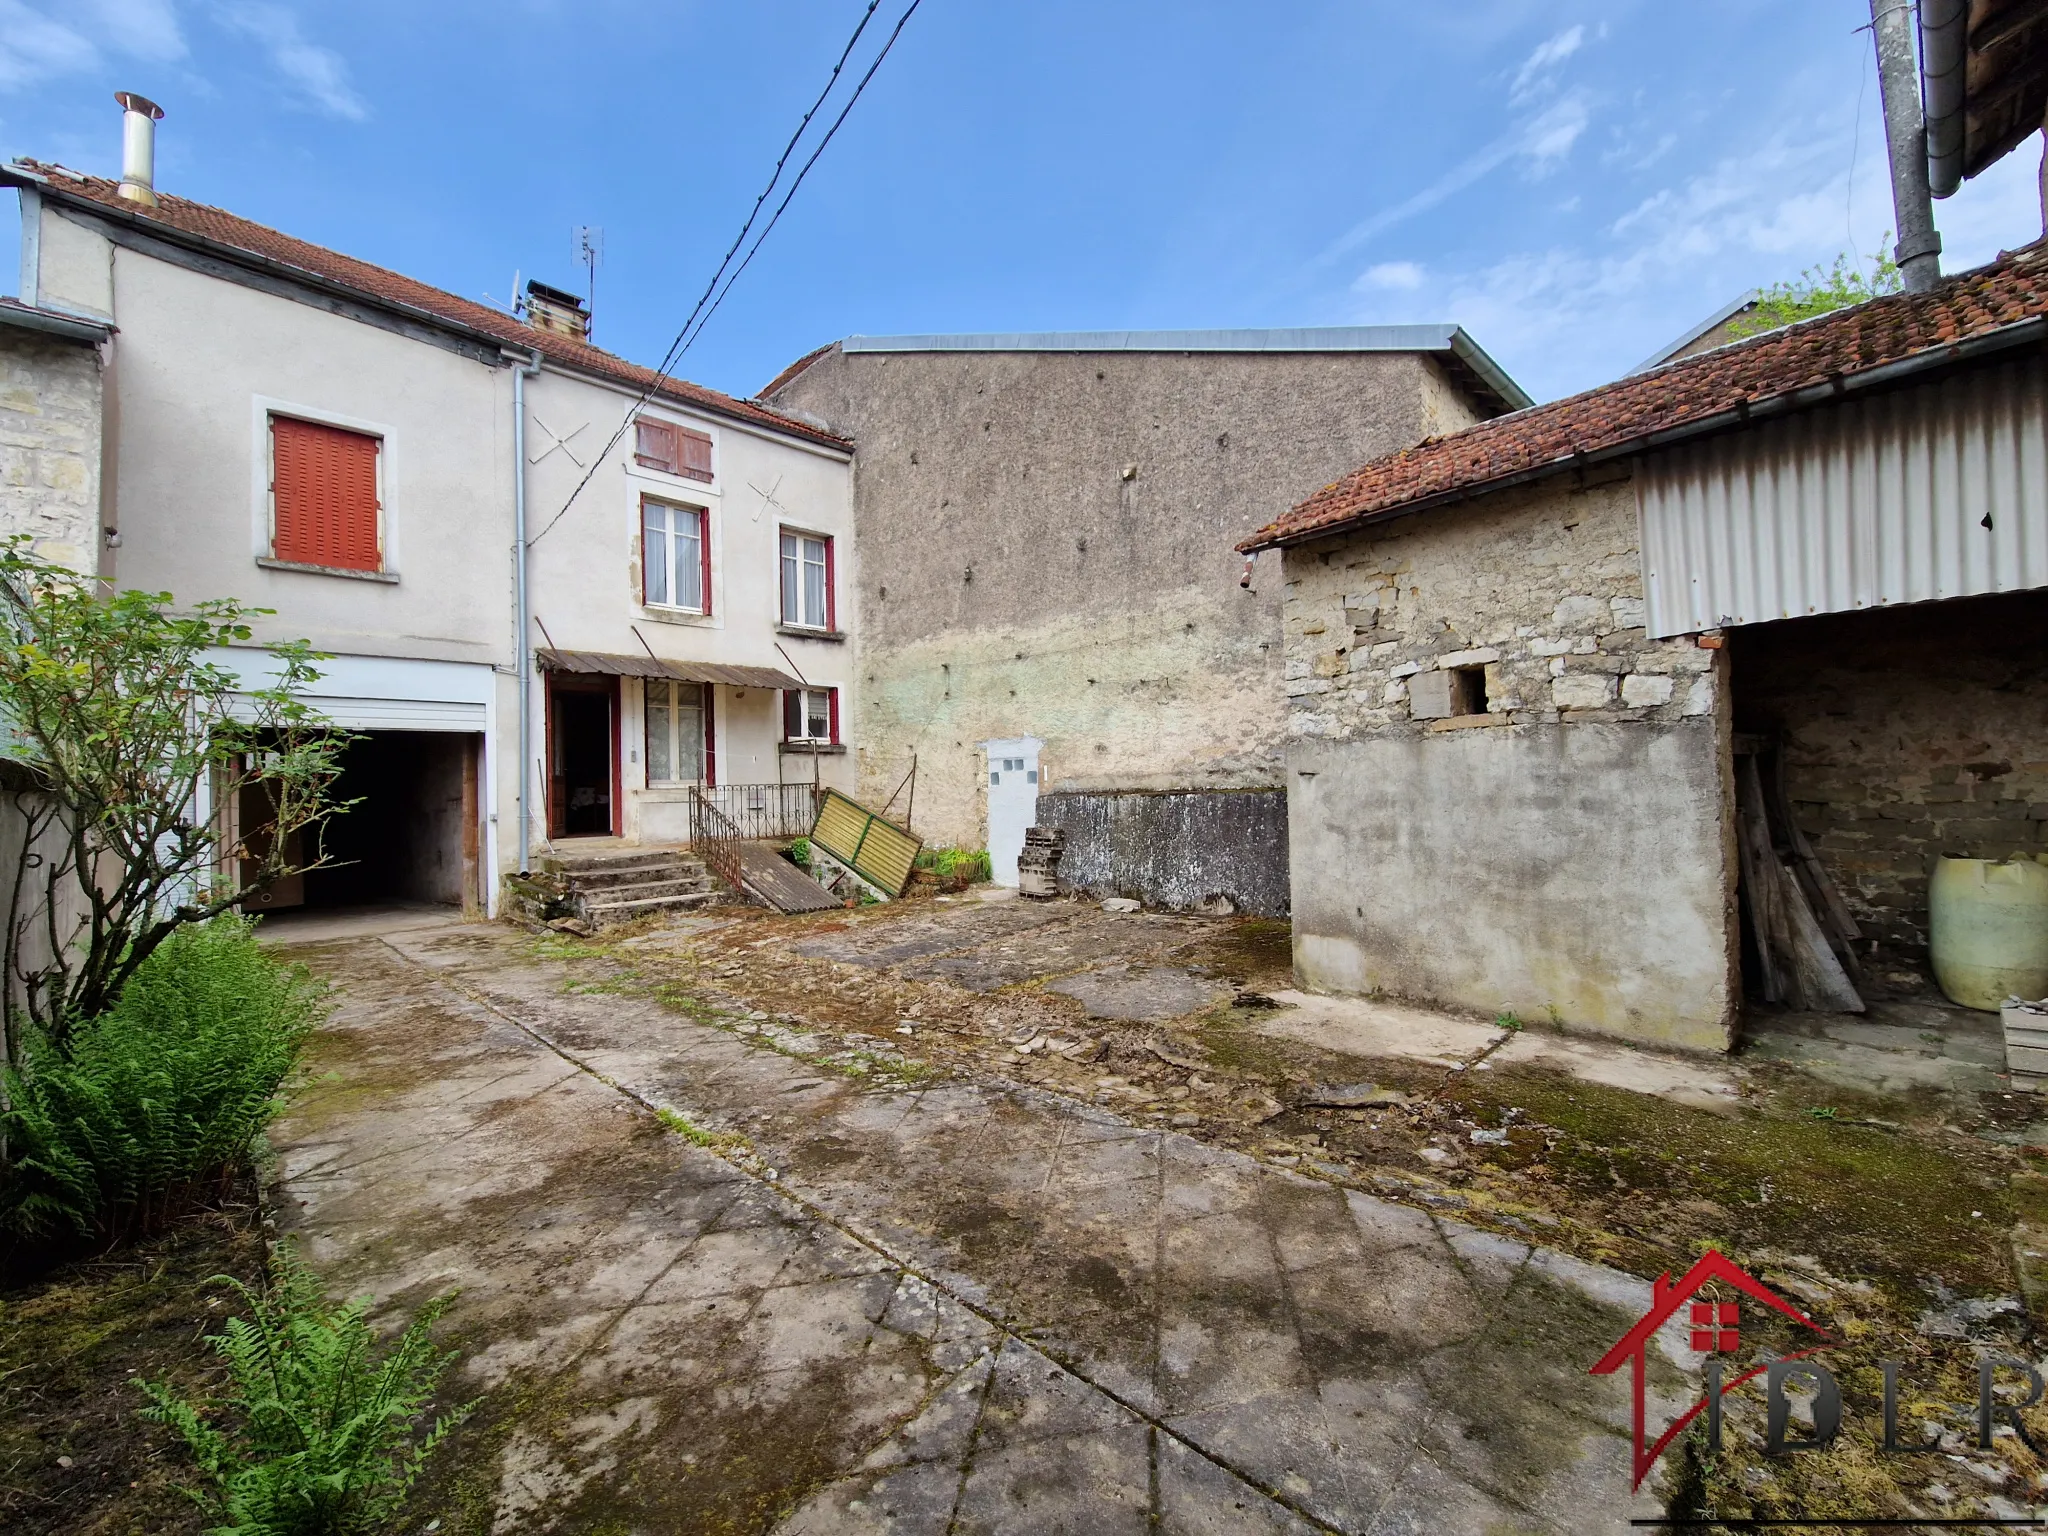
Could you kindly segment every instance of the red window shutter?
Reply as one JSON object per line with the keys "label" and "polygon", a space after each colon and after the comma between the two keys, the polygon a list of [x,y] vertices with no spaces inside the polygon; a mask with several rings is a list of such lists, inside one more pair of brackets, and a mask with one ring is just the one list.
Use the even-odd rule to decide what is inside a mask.
{"label": "red window shutter", "polygon": [[[824,540],[825,550],[825,623],[828,631],[837,632],[836,613],[836,564],[835,541],[829,537]],[[834,701],[835,720],[834,741],[838,740],[836,725],[837,693],[835,689],[833,697]]]}
{"label": "red window shutter", "polygon": [[680,461],[674,471],[685,477],[705,482],[712,481],[712,440],[707,434],[684,428],[677,428],[674,433],[680,445]]}
{"label": "red window shutter", "polygon": [[830,721],[829,740],[832,744],[840,743],[840,694],[837,688],[828,690],[829,723]]}
{"label": "red window shutter", "polygon": [[783,736],[785,741],[797,740],[803,734],[801,694],[795,690],[785,690],[782,694]]}
{"label": "red window shutter", "polygon": [[636,462],[642,466],[674,473],[679,469],[674,428],[664,423],[642,419],[636,422]]}
{"label": "red window shutter", "polygon": [[699,551],[702,571],[702,600],[700,612],[707,617],[711,615],[713,607],[711,545],[707,510],[699,509],[695,514],[697,522]]}
{"label": "red window shutter", "polygon": [[285,417],[272,417],[273,557],[281,561],[374,572],[382,568],[378,484],[380,440],[371,435]]}

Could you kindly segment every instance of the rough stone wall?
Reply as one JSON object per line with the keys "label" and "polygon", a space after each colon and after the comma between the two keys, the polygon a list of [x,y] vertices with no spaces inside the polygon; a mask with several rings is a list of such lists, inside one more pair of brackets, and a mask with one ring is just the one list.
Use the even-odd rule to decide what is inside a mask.
{"label": "rough stone wall", "polygon": [[1236,912],[1271,917],[1286,916],[1289,906],[1286,880],[1287,808],[1285,791],[1279,789],[1209,792],[1052,793],[1039,798],[1038,823],[1067,834],[1058,872],[1061,889],[1098,897],[1133,897],[1149,906],[1177,910],[1223,910],[1218,897]]}
{"label": "rough stone wall", "polygon": [[986,836],[983,740],[1038,737],[1042,788],[1059,791],[1256,789],[1281,783],[1283,720],[1278,561],[1266,555],[1248,592],[1234,541],[1366,458],[1472,420],[1471,409],[1427,359],[1411,354],[845,353],[831,349],[772,397],[853,436],[861,625],[856,640],[859,792],[879,804],[918,755],[916,829],[934,843],[980,846]]}
{"label": "rough stone wall", "polygon": [[2048,592],[2030,592],[1952,600],[1754,626],[1730,632],[1736,728],[1780,738],[1788,788],[1797,815],[1874,949],[1876,979],[1904,992],[1932,985],[1927,969],[1928,882],[1936,859],[1944,854],[1995,859],[2048,853]]}
{"label": "rough stone wall", "polygon": [[1724,653],[1645,636],[1635,500],[1624,475],[1590,487],[1565,479],[1456,505],[1287,551],[1285,621],[1296,964],[1306,984],[1336,991],[1381,991],[1690,1047],[1726,1048],[1736,1005],[1733,846],[1728,834]]}
{"label": "rough stone wall", "polygon": [[0,535],[30,534],[43,556],[86,574],[97,574],[101,521],[102,378],[98,350],[89,344],[0,327]]}

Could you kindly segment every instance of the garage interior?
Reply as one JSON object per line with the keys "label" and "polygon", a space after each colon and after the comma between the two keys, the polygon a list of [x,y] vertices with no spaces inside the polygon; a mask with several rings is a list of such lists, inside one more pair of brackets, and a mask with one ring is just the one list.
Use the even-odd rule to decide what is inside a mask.
{"label": "garage interior", "polygon": [[372,730],[362,734],[345,748],[332,799],[347,807],[328,818],[307,858],[325,857],[327,865],[280,883],[250,908],[265,911],[324,911],[394,904],[422,904],[460,908],[480,905],[478,771],[483,737],[470,733]]}

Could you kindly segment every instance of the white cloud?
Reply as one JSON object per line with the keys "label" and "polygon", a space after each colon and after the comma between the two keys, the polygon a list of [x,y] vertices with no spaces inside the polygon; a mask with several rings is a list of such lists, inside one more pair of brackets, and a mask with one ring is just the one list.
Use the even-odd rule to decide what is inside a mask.
{"label": "white cloud", "polygon": [[1536,93],[1549,83],[1548,78],[1560,64],[1577,52],[1584,40],[1585,30],[1582,25],[1575,25],[1540,44],[1523,64],[1517,74],[1510,89],[1510,101],[1518,104]]}
{"label": "white cloud", "polygon": [[347,64],[338,52],[306,40],[295,15],[278,4],[236,4],[222,11],[223,23],[263,44],[277,73],[305,105],[324,114],[353,121],[367,117],[369,107],[351,85]]}
{"label": "white cloud", "polygon": [[19,0],[0,0],[0,91],[17,91],[63,76],[88,73],[104,67],[107,55],[153,63],[173,62],[185,57],[186,49],[175,12],[168,0],[88,0],[82,5],[62,9],[62,21]]}
{"label": "white cloud", "polygon": [[1355,286],[1362,289],[1412,291],[1422,287],[1427,276],[1420,264],[1410,261],[1392,261],[1374,265],[1361,274]]}

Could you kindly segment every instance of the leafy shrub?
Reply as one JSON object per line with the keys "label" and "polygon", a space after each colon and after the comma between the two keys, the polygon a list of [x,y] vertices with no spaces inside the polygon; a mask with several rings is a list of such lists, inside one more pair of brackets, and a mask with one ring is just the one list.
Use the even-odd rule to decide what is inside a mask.
{"label": "leafy shrub", "polygon": [[218,1279],[237,1290],[252,1315],[232,1318],[208,1341],[229,1366],[232,1388],[221,1404],[194,1405],[160,1383],[139,1383],[150,1402],[144,1415],[179,1432],[213,1487],[193,1495],[223,1519],[208,1536],[366,1536],[386,1530],[433,1450],[475,1407],[469,1403],[427,1424],[427,1407],[453,1354],[435,1351],[427,1335],[453,1297],[428,1302],[393,1346],[376,1359],[365,1299],[332,1306],[286,1244],[271,1255],[269,1287],[259,1294],[227,1276]]}
{"label": "leafy shrub", "polygon": [[799,867],[809,871],[811,865],[811,852],[809,840],[805,838],[798,838],[793,843],[789,851],[789,858]]}
{"label": "leafy shrub", "polygon": [[111,1241],[152,1231],[230,1181],[254,1139],[279,1108],[278,1089],[322,1011],[321,989],[300,969],[284,966],[258,947],[247,920],[227,916],[174,932],[133,975],[116,1007],[73,1034],[67,1056],[32,1029],[24,1036],[24,1070],[0,1073],[7,1111],[0,1115],[0,1233],[33,1240],[65,1236]]}

